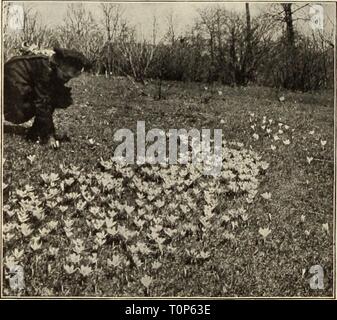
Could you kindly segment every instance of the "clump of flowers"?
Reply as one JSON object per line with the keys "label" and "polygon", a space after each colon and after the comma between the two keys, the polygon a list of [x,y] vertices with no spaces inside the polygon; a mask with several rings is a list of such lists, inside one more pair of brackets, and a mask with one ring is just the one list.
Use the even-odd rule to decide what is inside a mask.
{"label": "clump of flowers", "polygon": [[242,143],[224,142],[223,147],[223,163],[221,173],[218,177],[204,176],[202,165],[152,165],[146,164],[139,166],[124,165],[115,161],[101,159],[98,167],[89,172],[74,166],[60,166],[59,172],[41,174],[39,185],[27,186],[12,193],[4,209],[5,260],[7,265],[18,264],[22,265],[26,273],[27,294],[37,294],[36,289],[50,282],[53,287],[44,292],[65,295],[100,293],[95,283],[105,283],[109,280],[114,284],[109,291],[112,296],[122,294],[125,281],[134,281],[134,286],[143,286],[148,291],[155,290],[155,276],[164,266],[168,268],[172,261],[187,261],[198,264],[207,263],[212,257],[211,248],[223,242],[235,242],[235,231],[249,221],[248,209],[257,197],[260,181],[269,165],[254,151],[245,149]]}
{"label": "clump of flowers", "polygon": [[261,118],[253,113],[249,113],[249,120],[252,138],[256,141],[261,139],[265,140],[269,140],[270,144],[270,150],[274,151],[283,145],[286,146],[290,145],[292,142],[294,129],[280,121],[276,121],[275,119],[271,119],[266,116],[264,116]]}

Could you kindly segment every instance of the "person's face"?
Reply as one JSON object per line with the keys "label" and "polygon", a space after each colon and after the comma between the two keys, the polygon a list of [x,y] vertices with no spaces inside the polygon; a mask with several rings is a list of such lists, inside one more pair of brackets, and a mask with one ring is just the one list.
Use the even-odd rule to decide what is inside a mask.
{"label": "person's face", "polygon": [[65,83],[69,81],[71,79],[77,77],[82,73],[84,69],[81,65],[74,63],[70,60],[69,61],[65,60],[61,61],[58,62],[58,75]]}

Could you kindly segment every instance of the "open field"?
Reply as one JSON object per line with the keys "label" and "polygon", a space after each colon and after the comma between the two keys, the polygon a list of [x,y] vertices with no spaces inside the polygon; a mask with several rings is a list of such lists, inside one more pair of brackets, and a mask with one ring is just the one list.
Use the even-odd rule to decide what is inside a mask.
{"label": "open field", "polygon": [[[24,268],[26,289],[13,293],[5,279],[4,295],[20,295],[152,296],[333,296],[333,251],[334,113],[332,92],[306,93],[279,92],[266,88],[232,88],[183,83],[163,83],[163,99],[157,101],[155,82],[138,89],[127,79],[109,79],[93,76],[83,76],[72,81],[74,105],[67,109],[57,111],[55,118],[56,127],[69,133],[72,142],[64,142],[58,150],[26,142],[21,134],[5,133],[4,140],[4,254],[6,267],[19,264]],[[110,161],[117,143],[112,138],[116,129],[128,128],[136,132],[136,122],[145,121],[146,129],[195,128],[221,128],[225,141],[223,174],[217,178],[203,176],[193,166],[119,166]],[[320,264],[324,270],[324,290],[310,289],[310,268]],[[279,102],[279,96],[285,96],[285,101]]]}

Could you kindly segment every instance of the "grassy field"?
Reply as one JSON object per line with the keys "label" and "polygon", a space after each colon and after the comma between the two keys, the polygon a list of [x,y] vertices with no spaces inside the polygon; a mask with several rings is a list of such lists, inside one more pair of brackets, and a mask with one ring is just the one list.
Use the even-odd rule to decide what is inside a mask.
{"label": "grassy field", "polygon": [[[155,82],[136,88],[128,79],[109,79],[93,76],[84,76],[72,81],[75,104],[66,110],[58,110],[54,116],[57,129],[69,132],[72,141],[63,143],[58,150],[26,142],[22,135],[8,132],[4,137],[4,199],[3,222],[5,266],[22,265],[25,273],[25,290],[12,291],[6,278],[4,295],[53,296],[241,296],[333,296],[333,249],[334,113],[332,92],[306,93],[279,92],[268,88],[234,88],[178,83],[163,83],[163,100],[156,99],[157,91]],[[147,130],[158,127],[165,130],[171,128],[219,128],[223,130],[224,146],[223,174],[216,178],[203,176],[192,166],[121,166],[110,161],[117,143],[113,139],[114,131],[123,127],[134,130],[139,120],[145,121]],[[309,283],[312,275],[309,270],[315,264],[324,268],[324,289],[311,289]]]}

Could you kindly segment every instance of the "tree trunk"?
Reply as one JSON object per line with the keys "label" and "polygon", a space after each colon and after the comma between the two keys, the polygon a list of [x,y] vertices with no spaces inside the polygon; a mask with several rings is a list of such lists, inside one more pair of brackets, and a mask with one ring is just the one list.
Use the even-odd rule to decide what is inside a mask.
{"label": "tree trunk", "polygon": [[231,85],[233,85],[237,84],[237,69],[236,56],[235,39],[235,27],[232,27],[230,34],[231,34],[230,41],[229,56],[230,54],[230,64],[231,78],[232,76],[231,83],[232,81]]}
{"label": "tree trunk", "polygon": [[283,3],[282,6],[284,10],[284,21],[286,25],[286,37],[285,66],[285,70],[286,76],[284,80],[284,87],[290,89],[297,89],[297,77],[296,66],[297,68],[296,59],[295,36],[293,21],[292,4],[290,3]]}
{"label": "tree trunk", "polygon": [[295,37],[293,24],[292,9],[292,4],[290,3],[284,3],[286,4],[282,4],[284,10],[285,16],[284,21],[285,19],[286,26],[287,42],[289,46],[290,47],[294,47],[295,43]]}
{"label": "tree trunk", "polygon": [[249,4],[250,3],[246,3],[245,5],[246,13],[246,51],[244,55],[243,63],[242,68],[243,84],[246,85],[251,79],[252,81],[252,72],[251,68],[253,56],[252,53],[252,39],[251,20]]}

